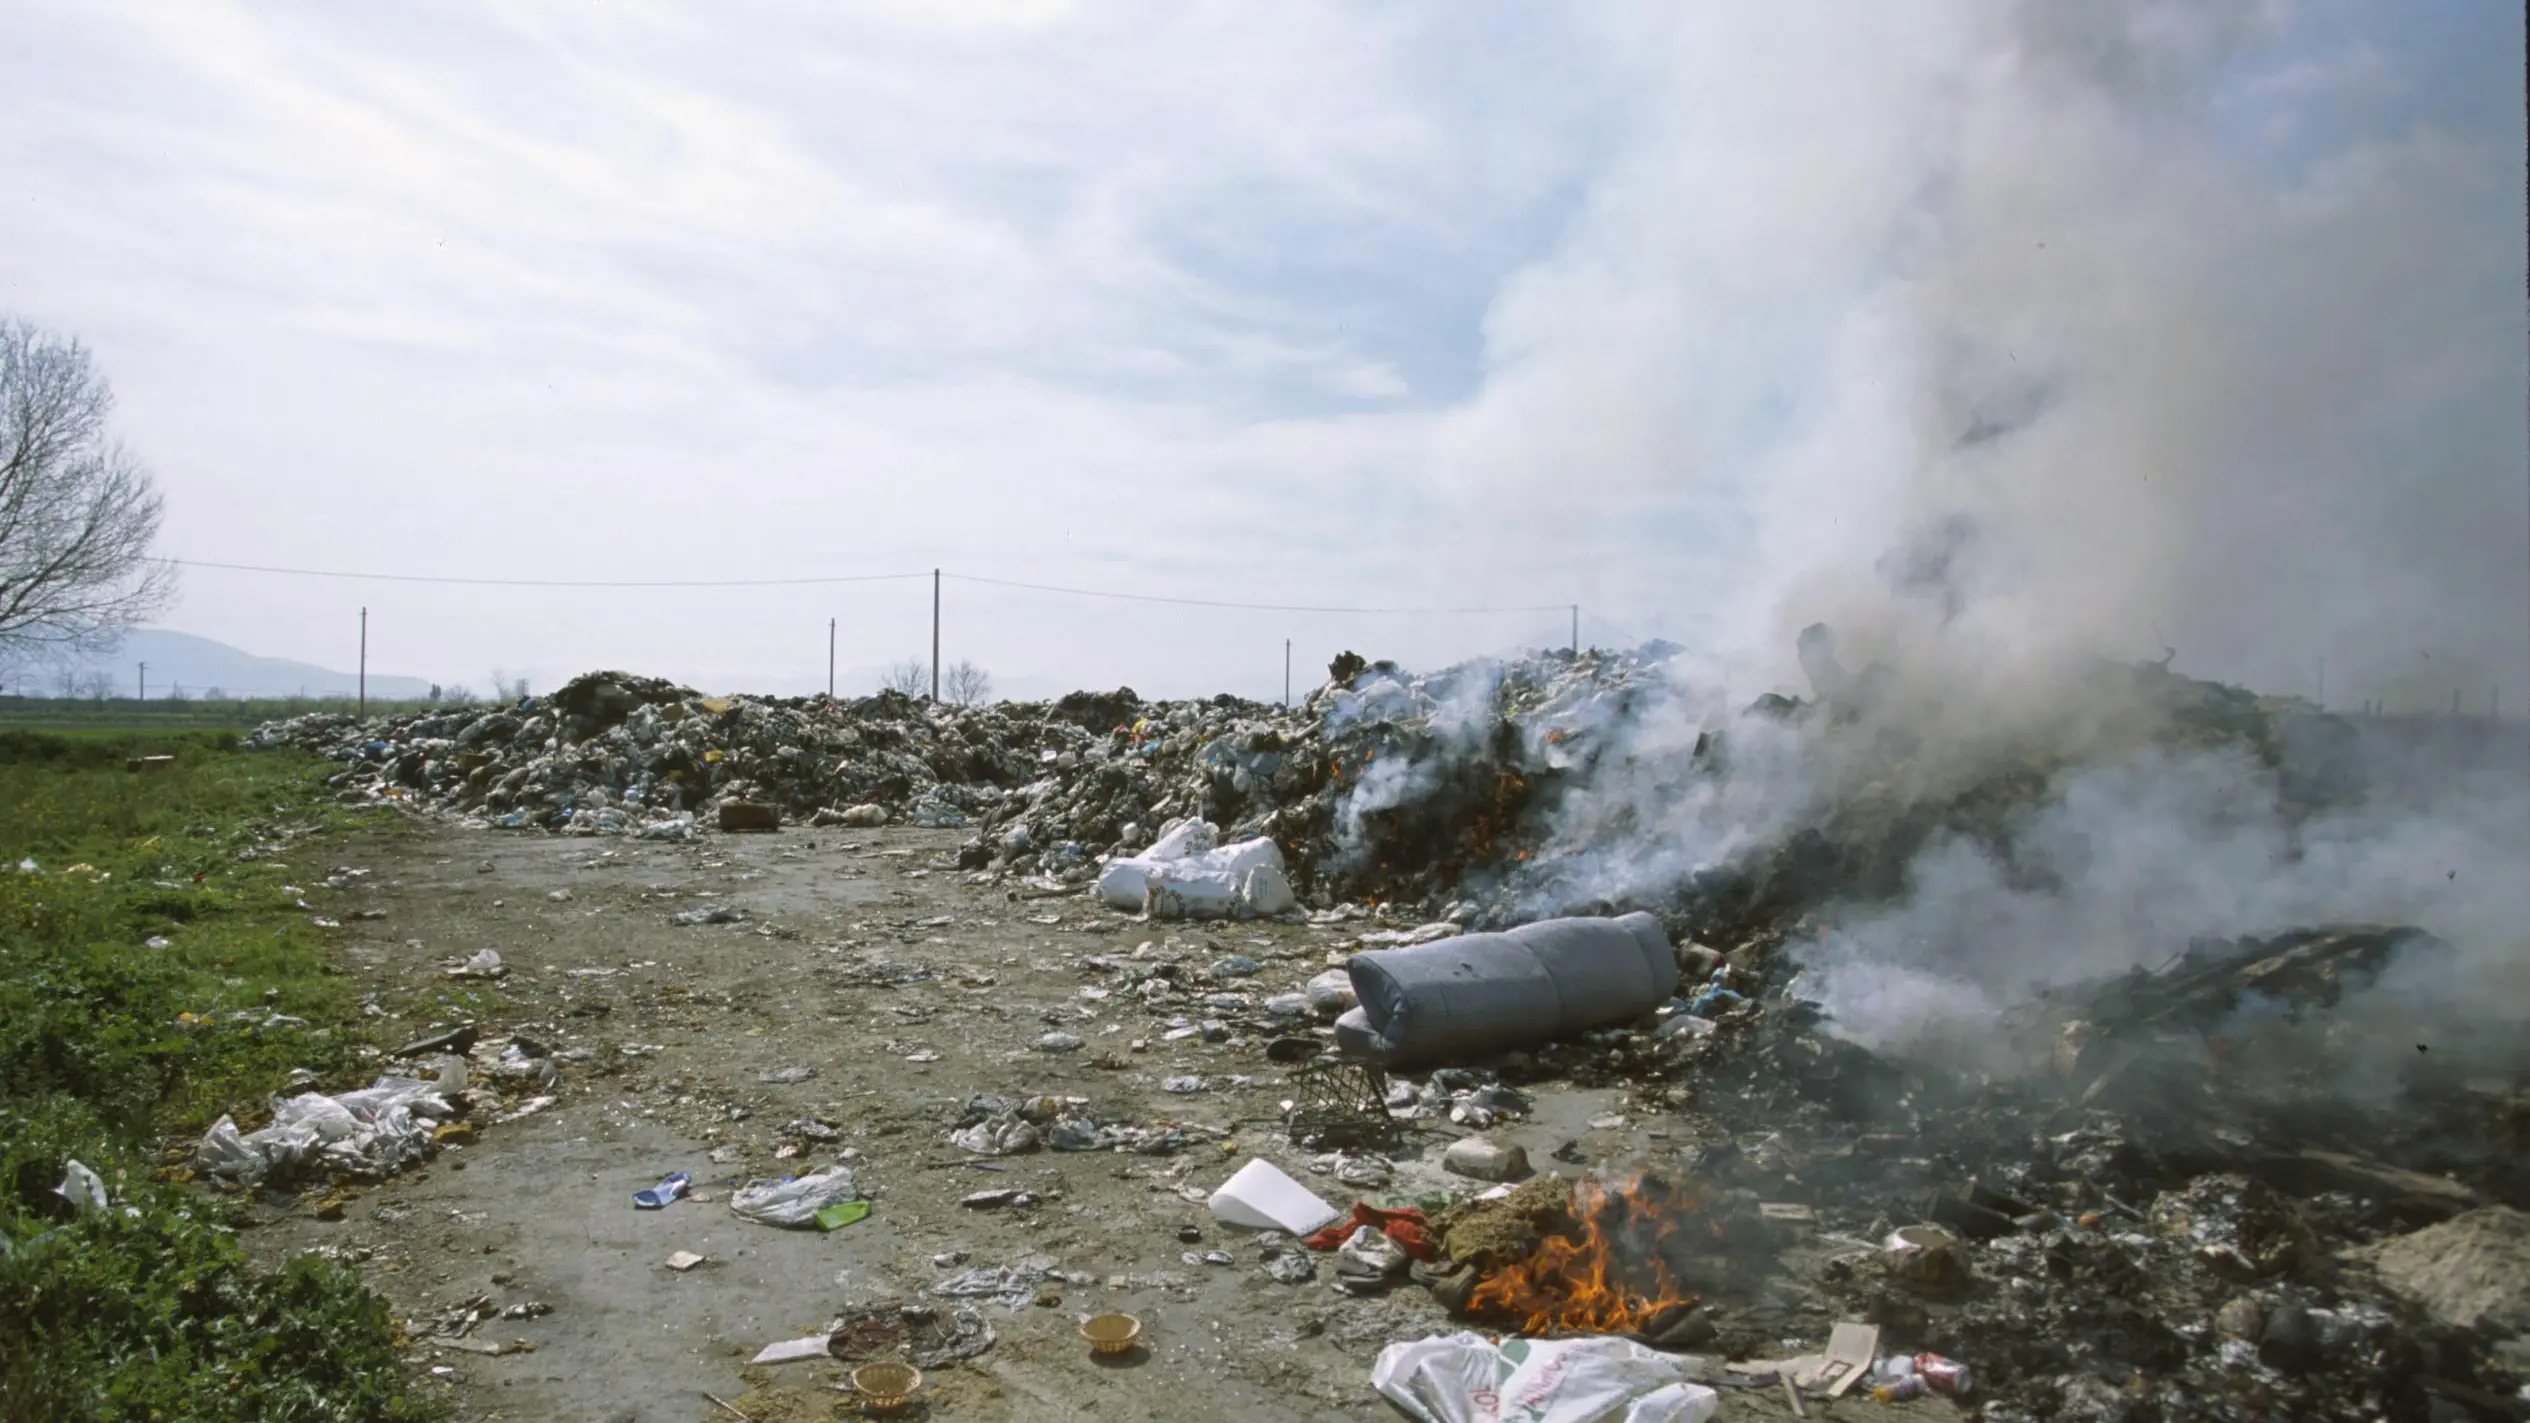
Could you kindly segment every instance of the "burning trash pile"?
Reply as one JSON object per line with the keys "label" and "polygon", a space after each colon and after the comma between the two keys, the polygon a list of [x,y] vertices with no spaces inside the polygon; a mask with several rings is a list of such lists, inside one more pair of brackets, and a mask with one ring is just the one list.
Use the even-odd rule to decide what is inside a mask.
{"label": "burning trash pile", "polygon": [[[1319,1150],[1338,1107],[1366,1117],[1311,1171],[1368,1192],[1348,1216],[1254,1162],[1223,1191],[1263,1207],[1258,1219],[1334,1256],[1333,1288],[1371,1294],[1412,1281],[1474,1333],[1399,1343],[1383,1355],[1373,1382],[1412,1416],[1459,1417],[1449,1400],[1517,1374],[1539,1347],[1586,1344],[1641,1399],[1664,1387],[1710,1387],[1724,1417],[1743,1390],[1904,1402],[1935,1395],[1991,1420],[2522,1418],[2530,1409],[2530,1200],[2520,1168],[2530,1147],[2530,1077],[2453,1079],[2427,1051],[2365,1067],[2378,1094],[2350,1102],[2339,1088],[2356,1035],[2388,1007],[2400,975],[2436,971],[2457,950],[2417,929],[2357,925],[2190,943],[2160,965],[2036,993],[1990,1027],[2032,1063],[2030,1072],[1961,1078],[1926,1072],[1848,1041],[1762,946],[1756,953],[1678,946],[1680,996],[1632,1020],[1401,1077],[1323,1057],[1294,1072],[1293,1142]],[[1618,1088],[1678,1146],[1555,1150],[1563,1177],[1479,1165],[1483,1136],[1460,1136],[1441,1157],[1450,1174],[1506,1183],[1454,1199],[1385,1195],[1412,1142],[1519,1120],[1558,1083]],[[1283,1244],[1264,1244],[1265,1273],[1286,1284],[1324,1277]]]}
{"label": "burning trash pile", "polygon": [[[1518,860],[1531,785],[1579,767],[1598,728],[1663,692],[1658,668],[1671,649],[1655,644],[1633,653],[1546,654],[1416,676],[1348,654],[1302,706],[1288,709],[1230,698],[1147,704],[1131,692],[1077,693],[1054,702],[939,707],[889,693],[863,699],[712,697],[659,680],[601,671],[519,704],[367,719],[321,712],[259,727],[251,744],[302,748],[343,763],[335,788],[412,801],[496,827],[677,838],[693,833],[696,816],[728,804],[769,806],[795,820],[976,828],[960,855],[963,866],[1086,885],[1106,858],[1142,853],[1174,825],[1209,822],[1224,844],[1271,839],[1294,892],[1317,902],[1405,898],[1438,902],[1464,876]],[[1258,912],[1276,912],[1287,896],[1269,890]]]}
{"label": "burning trash pile", "polygon": [[[1383,904],[1505,927],[1544,912],[1582,912],[1628,890],[1587,876],[1609,842],[1646,834],[1639,810],[1575,801],[1599,779],[1621,772],[1656,800],[1689,799],[1742,775],[1746,744],[1783,735],[1885,742],[1868,713],[1886,678],[1843,674],[1816,640],[1804,647],[1820,694],[1809,702],[1770,694],[1735,715],[1711,714],[1687,746],[1641,745],[1643,729],[1690,720],[1667,670],[1672,646],[1476,661],[1422,676],[1346,653],[1303,704],[1289,709],[1231,698],[1145,703],[1128,690],[978,707],[939,706],[888,693],[864,699],[718,697],[618,672],[591,673],[521,705],[366,719],[321,712],[258,728],[253,745],[301,747],[343,763],[337,789],[406,800],[496,827],[684,839],[702,822],[750,829],[791,821],[971,828],[959,866],[1079,888],[1116,858],[1150,859],[1171,831],[1208,824],[1225,866],[1165,887],[1193,895],[1196,913],[1273,914],[1290,905]],[[1804,819],[1695,874],[1667,909],[1704,928],[1788,920],[1830,898],[1894,893],[1914,852],[1941,832],[1987,833],[2041,797],[2062,765],[2032,759],[1933,796],[1886,794],[1901,765],[1867,793],[1802,808]],[[2341,735],[2338,723],[2162,669],[2104,664],[2096,675],[2132,713],[2129,742],[2234,746],[2285,771],[2316,758],[2288,753]],[[1256,865],[1230,851],[1263,839],[1277,851],[1269,884],[1243,900],[1235,883]],[[2343,791],[2306,775],[2286,790],[2305,800]]]}

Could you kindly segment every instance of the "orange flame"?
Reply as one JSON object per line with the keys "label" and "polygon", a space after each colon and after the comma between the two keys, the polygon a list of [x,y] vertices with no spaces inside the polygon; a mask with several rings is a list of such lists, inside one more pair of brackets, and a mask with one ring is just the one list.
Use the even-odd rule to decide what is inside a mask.
{"label": "orange flame", "polygon": [[1547,1235],[1527,1258],[1498,1267],[1478,1284],[1468,1302],[1469,1313],[1504,1317],[1517,1323],[1520,1333],[1534,1337],[1568,1333],[1631,1334],[1648,1332],[1658,1316],[1694,1303],[1697,1296],[1680,1288],[1660,1247],[1677,1229],[1693,1202],[1640,1180],[1612,1189],[1586,1178],[1575,1186],[1569,1207],[1576,1233]]}

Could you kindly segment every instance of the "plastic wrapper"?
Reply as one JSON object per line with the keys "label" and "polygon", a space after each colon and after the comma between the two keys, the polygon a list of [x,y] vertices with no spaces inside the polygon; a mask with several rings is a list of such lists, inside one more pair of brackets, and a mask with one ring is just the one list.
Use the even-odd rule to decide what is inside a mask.
{"label": "plastic wrapper", "polygon": [[733,1193],[730,1202],[731,1211],[745,1218],[771,1225],[796,1228],[812,1225],[818,1212],[831,1205],[857,1198],[851,1170],[839,1166],[826,1168],[802,1176],[748,1186]]}

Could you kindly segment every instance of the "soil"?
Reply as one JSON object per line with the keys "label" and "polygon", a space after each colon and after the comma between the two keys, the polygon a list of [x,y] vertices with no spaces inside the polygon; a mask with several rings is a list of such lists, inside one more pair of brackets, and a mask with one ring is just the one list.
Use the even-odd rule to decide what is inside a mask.
{"label": "soil", "polygon": [[[1259,1005],[1340,960],[1358,926],[1148,924],[1075,898],[1023,898],[943,868],[962,832],[790,830],[669,844],[464,830],[425,822],[327,851],[368,872],[311,904],[344,921],[344,966],[381,1009],[380,1039],[418,1038],[471,1019],[495,1047],[519,1033],[566,1057],[554,1105],[447,1148],[429,1165],[352,1195],[337,1221],[315,1217],[324,1192],[259,1198],[245,1240],[266,1261],[321,1246],[355,1261],[412,1331],[414,1366],[468,1418],[662,1423],[731,1418],[707,1393],[757,1420],[859,1417],[835,1361],[749,1366],[763,1345],[814,1334],[847,1309],[903,1299],[963,1269],[1037,1262],[1061,1271],[1028,1307],[981,1306],[999,1341],[977,1360],[930,1372],[919,1417],[988,1420],[1395,1419],[1366,1381],[1382,1345],[1457,1328],[1418,1287],[1360,1299],[1332,1289],[1331,1260],[1308,1285],[1271,1281],[1253,1241],[1211,1219],[1201,1199],[1251,1156],[1266,1156],[1342,1208],[1353,1198],[1274,1128],[1290,1086],[1257,1032],[1164,1040],[1171,1022],[1264,1017],[1204,1007],[1203,996],[1230,990]],[[1186,1124],[1194,1141],[1176,1156],[1038,1151],[977,1165],[943,1140],[972,1094],[1084,1096],[1101,1122]],[[867,1219],[829,1233],[772,1228],[731,1214],[732,1186],[844,1160],[875,1207]],[[1534,1116],[1491,1132],[1540,1160],[1568,1140],[1615,1164],[1684,1145],[1587,1124],[1617,1104],[1610,1092],[1543,1091]],[[466,1344],[525,1342],[533,1349],[488,1357],[430,1336],[432,1322],[477,1297],[551,1307],[536,1317],[485,1319]],[[1135,956],[1182,965],[1184,990],[1149,1004],[1088,957]],[[1466,1187],[1437,1166],[1451,1134],[1433,1131],[1405,1149],[1391,1194]],[[1077,1322],[1113,1309],[1142,1318],[1141,1347],[1118,1361],[1093,1361]],[[442,967],[486,947],[501,951],[508,976],[488,985],[447,978]],[[631,1196],[673,1170],[691,1173],[694,1194],[662,1210],[636,1210]],[[1729,1391],[1727,1417],[1791,1416],[1772,1392]],[[1033,1192],[1037,1205],[962,1209],[966,1194],[1004,1187]],[[687,927],[671,916],[718,903],[746,910],[744,923]],[[1252,978],[1208,979],[1206,967],[1233,953],[1264,964]],[[808,1117],[833,1126],[835,1141],[799,1140],[784,1128]],[[1086,1040],[1071,1053],[1036,1046],[1058,1029]],[[1173,1096],[1163,1079],[1202,1075],[1207,1091]],[[1849,1397],[1838,1417],[1873,1417],[1879,1406]],[[1215,1249],[1234,1255],[1228,1268],[1183,1258]],[[664,1265],[678,1251],[706,1257],[685,1273]],[[763,1080],[789,1067],[815,1070],[795,1084]],[[1950,1416],[1918,1403],[1904,1417]]]}

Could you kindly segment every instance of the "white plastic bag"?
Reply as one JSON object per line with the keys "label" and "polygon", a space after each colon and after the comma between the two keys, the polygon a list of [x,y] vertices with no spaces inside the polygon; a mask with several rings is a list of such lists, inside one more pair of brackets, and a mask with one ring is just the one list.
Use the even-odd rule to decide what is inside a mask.
{"label": "white plastic bag", "polygon": [[1389,1345],[1380,1352],[1371,1370],[1372,1387],[1420,1423],[1499,1423],[1498,1387],[1507,1369],[1492,1343],[1479,1334],[1464,1332]]}
{"label": "white plastic bag", "polygon": [[786,1227],[802,1227],[812,1224],[816,1213],[830,1205],[857,1198],[851,1170],[837,1165],[784,1181],[760,1183],[743,1188],[733,1194],[729,1205],[734,1213],[757,1222]]}
{"label": "white plastic bag", "polygon": [[81,1210],[104,1210],[109,1203],[106,1189],[101,1179],[94,1170],[75,1159],[66,1161],[64,1178],[55,1192]]}
{"label": "white plastic bag", "polygon": [[1281,915],[1297,905],[1279,849],[1272,840],[1260,837],[1172,861],[1156,861],[1146,855],[1141,871],[1147,913],[1158,919],[1199,919]]}
{"label": "white plastic bag", "polygon": [[267,1169],[266,1159],[260,1151],[248,1145],[231,1117],[224,1114],[216,1121],[197,1145],[195,1158],[206,1174],[250,1184],[260,1182]]}
{"label": "white plastic bag", "polygon": [[1685,1380],[1701,1361],[1673,1357],[1626,1339],[1603,1337],[1555,1341],[1507,1340],[1498,1346],[1471,1332],[1392,1345],[1382,1351],[1372,1370],[1372,1386],[1421,1423],[1704,1423],[1719,1411],[1715,1391]]}

